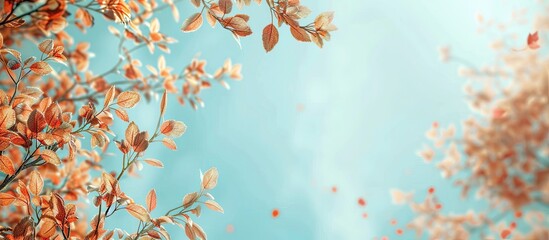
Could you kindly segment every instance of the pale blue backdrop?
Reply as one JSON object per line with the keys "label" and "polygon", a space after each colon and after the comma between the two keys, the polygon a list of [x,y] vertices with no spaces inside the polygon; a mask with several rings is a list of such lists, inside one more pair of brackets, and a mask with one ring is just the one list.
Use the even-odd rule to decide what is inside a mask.
{"label": "pale blue backdrop", "polygon": [[[157,215],[181,202],[184,193],[197,190],[199,182],[199,171],[216,165],[220,172],[219,186],[212,192],[225,209],[225,215],[206,211],[197,222],[202,224],[211,239],[369,239],[382,236],[396,237],[395,227],[388,223],[395,217],[400,228],[412,213],[405,207],[392,205],[389,190],[395,188],[416,191],[418,201],[429,186],[435,186],[445,204],[445,211],[460,211],[480,206],[463,204],[457,199],[458,194],[433,166],[425,164],[415,153],[426,141],[423,134],[434,120],[442,124],[457,123],[469,115],[462,91],[464,80],[457,75],[458,64],[444,64],[439,61],[437,47],[451,43],[454,52],[476,64],[492,61],[493,54],[488,48],[492,36],[477,34],[476,14],[481,11],[486,17],[509,20],[513,10],[525,6],[536,12],[535,1],[507,1],[355,0],[301,0],[316,13],[329,9],[336,12],[335,24],[340,28],[323,48],[294,41],[286,28],[281,31],[281,42],[272,53],[266,54],[261,45],[261,28],[270,21],[265,6],[256,6],[246,9],[252,17],[251,24],[256,34],[243,40],[241,50],[226,30],[204,27],[196,33],[185,34],[179,31],[180,23],[175,24],[167,12],[161,18],[161,30],[180,40],[166,57],[171,67],[184,67],[196,53],[209,60],[208,68],[211,72],[227,58],[243,64],[244,81],[232,84],[232,89],[227,91],[218,86],[204,93],[207,108],[194,111],[187,107],[183,108],[170,99],[168,117],[184,121],[188,126],[188,132],[177,141],[179,149],[173,153],[158,145],[146,155],[164,160],[166,168],[162,170],[146,167],[142,173],[144,179],[124,179],[124,190],[142,204],[149,189],[155,187],[160,199]],[[108,57],[115,49],[104,25],[100,24],[83,36],[95,43],[93,64],[95,73],[107,69],[116,61],[116,56]],[[157,103],[149,105],[141,104],[138,109],[130,112],[130,117],[142,125],[154,129]],[[119,213],[109,227],[137,228],[134,219],[125,213]],[[143,50],[139,55],[145,64],[156,64],[156,57]],[[197,11],[188,4],[179,4],[183,18]],[[365,209],[356,204],[357,197],[364,197],[368,203]],[[279,208],[282,214],[276,219],[271,218],[272,208]],[[176,240],[184,237],[183,231],[172,228]],[[119,170],[119,160],[112,160],[112,170]],[[228,224],[234,225],[235,231],[229,234],[225,229]],[[336,195],[329,191],[334,184],[340,189]],[[370,215],[366,220],[361,217],[364,210]],[[524,34],[533,29],[524,25]],[[304,110],[296,111],[299,104]],[[413,234],[406,232],[407,239]]]}

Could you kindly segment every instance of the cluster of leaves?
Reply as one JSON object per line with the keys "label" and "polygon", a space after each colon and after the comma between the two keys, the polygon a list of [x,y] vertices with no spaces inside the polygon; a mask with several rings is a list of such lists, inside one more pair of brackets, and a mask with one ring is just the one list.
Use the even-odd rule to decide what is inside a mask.
{"label": "cluster of leaves", "polygon": [[[456,186],[462,189],[462,198],[468,198],[474,190],[476,197],[489,203],[490,209],[483,211],[471,211],[465,214],[448,215],[441,212],[442,205],[433,193],[428,194],[424,201],[414,204],[411,194],[399,192],[393,194],[396,202],[401,204],[408,203],[417,216],[408,226],[421,234],[426,231],[431,239],[448,239],[491,238],[495,235],[502,238],[525,239],[548,239],[549,235],[546,214],[549,203],[549,86],[548,58],[540,48],[538,32],[527,35],[526,47],[520,50],[513,50],[512,42],[505,39],[496,41],[492,46],[499,53],[497,62],[479,69],[469,65],[459,72],[469,79],[465,89],[475,116],[464,121],[461,136],[456,136],[456,127],[441,128],[436,122],[425,135],[434,143],[418,153],[428,163],[436,161],[438,155],[443,155],[437,164],[443,177],[453,179]],[[444,49],[442,59],[460,61],[448,49]],[[539,27],[544,33],[549,29]]]}
{"label": "cluster of leaves", "polygon": [[[170,53],[169,45],[177,41],[160,31],[160,23],[155,14],[169,8],[178,22],[179,14],[176,4],[181,0],[166,0],[161,3],[151,0],[39,0],[35,1],[7,0],[0,7],[0,177],[0,239],[171,239],[165,228],[165,224],[176,224],[184,230],[189,239],[206,239],[206,233],[192,218],[199,217],[203,206],[215,211],[224,212],[209,192],[217,185],[218,173],[214,167],[203,174],[199,191],[184,195],[181,203],[164,214],[151,217],[157,205],[157,196],[153,188],[146,197],[144,205],[140,205],[125,193],[121,184],[126,176],[136,176],[144,164],[161,168],[165,165],[161,160],[145,157],[150,144],[160,143],[172,150],[178,149],[174,138],[184,135],[186,125],[178,120],[164,119],[169,96],[173,94],[180,104],[187,104],[196,109],[205,106],[200,93],[216,82],[229,89],[228,80],[241,80],[241,66],[228,61],[213,73],[206,72],[206,61],[196,59],[176,72],[167,64],[164,56],[158,56],[157,66],[143,66],[134,53],[145,48],[152,54],[158,49],[166,54]],[[98,74],[90,71],[91,43],[72,38],[70,33],[76,29],[84,32],[93,26],[98,16],[112,22],[126,24],[124,28],[117,24],[108,28],[117,45],[118,58],[112,68]],[[303,35],[300,40],[309,35],[319,45],[329,38],[329,31],[336,30],[332,23],[333,14],[321,14],[313,24],[301,28],[297,22],[308,10],[296,1],[268,1],[269,10],[279,19],[279,25],[287,24]],[[217,21],[238,39],[252,33],[247,23],[250,17],[240,14],[228,18],[233,2],[224,0],[218,2],[191,0],[190,3],[203,8],[201,12],[183,23],[183,31],[197,30],[203,14],[213,26]],[[128,111],[144,99],[149,100],[160,98],[157,126],[153,131],[142,130],[129,116]],[[122,210],[139,220],[137,231],[105,229],[106,220]],[[102,164],[106,156],[120,156],[121,168],[117,171],[106,170]],[[123,139],[113,141],[113,125],[128,124]],[[29,43],[36,43],[40,56],[23,57],[30,49],[16,49]],[[97,207],[97,214],[89,219],[81,208]],[[251,5],[249,0],[236,0],[237,6]],[[276,44],[270,36],[267,41],[272,47]]]}

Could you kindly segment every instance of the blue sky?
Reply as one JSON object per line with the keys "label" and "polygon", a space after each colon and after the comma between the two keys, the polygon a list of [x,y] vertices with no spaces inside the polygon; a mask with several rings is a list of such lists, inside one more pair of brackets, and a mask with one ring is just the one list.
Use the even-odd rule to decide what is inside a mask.
{"label": "blue sky", "polygon": [[[429,186],[435,186],[446,206],[456,212],[479,206],[464,204],[457,199],[458,194],[433,166],[426,164],[415,154],[426,141],[423,134],[434,120],[446,125],[459,122],[470,114],[462,92],[464,80],[457,76],[458,65],[440,63],[437,50],[440,45],[452,45],[454,52],[476,64],[492,61],[493,56],[488,47],[490,36],[476,34],[475,14],[482,12],[485,16],[500,19],[509,19],[513,10],[522,7],[535,8],[535,1],[430,1],[426,0],[360,1],[301,0],[316,13],[327,10],[336,11],[335,24],[340,28],[323,48],[294,41],[286,28],[281,31],[281,43],[268,55],[262,50],[260,31],[270,20],[264,6],[248,8],[255,35],[243,40],[241,50],[226,31],[206,27],[194,33],[183,34],[168,14],[161,17],[161,30],[178,39],[179,43],[172,46],[172,54],[166,56],[167,62],[175,68],[184,66],[198,53],[209,61],[208,66],[211,72],[227,58],[243,65],[244,80],[236,83],[227,91],[218,86],[204,94],[207,107],[196,112],[178,105],[171,98],[167,117],[184,121],[188,126],[188,132],[178,140],[179,149],[175,152],[166,151],[161,145],[146,154],[164,161],[166,168],[162,170],[145,168],[142,179],[124,179],[123,188],[138,201],[143,202],[149,189],[155,188],[160,199],[158,214],[180,203],[185,193],[196,190],[199,185],[199,171],[216,165],[220,172],[219,186],[212,193],[225,209],[225,214],[207,212],[197,220],[213,239],[368,239],[377,236],[395,236],[389,221],[395,217],[401,226],[412,215],[406,207],[392,205],[388,190],[395,188],[416,191],[420,198]],[[105,59],[112,47],[111,37],[97,37],[108,32],[100,24],[85,36],[95,42],[93,63],[95,73],[107,68],[117,59]],[[140,105],[139,109],[130,112],[130,117],[143,126],[154,128],[157,103]],[[130,215],[118,214],[112,227],[137,227]],[[138,54],[145,64],[155,64],[157,58],[144,51]],[[181,7],[182,19],[194,12],[189,4]],[[357,197],[364,197],[368,202],[366,209],[356,205]],[[280,217],[272,220],[270,213],[273,208],[281,209]],[[182,239],[184,232],[173,227],[174,239]],[[226,224],[235,225],[234,234],[225,233]],[[329,191],[334,184],[340,189],[336,195]],[[365,210],[369,215],[368,220],[361,217]],[[304,111],[296,111],[298,105],[303,105]],[[526,26],[521,30],[525,33],[532,30]]]}

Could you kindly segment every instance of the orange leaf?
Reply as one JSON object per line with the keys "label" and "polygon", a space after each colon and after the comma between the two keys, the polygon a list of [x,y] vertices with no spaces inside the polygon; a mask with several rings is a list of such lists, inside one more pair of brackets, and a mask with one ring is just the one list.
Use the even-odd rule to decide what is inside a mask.
{"label": "orange leaf", "polygon": [[127,206],[126,205],[126,210],[127,210],[129,214],[141,221],[147,223],[150,219],[150,215],[148,211],[143,207],[141,205],[135,204],[131,204]]}
{"label": "orange leaf", "polygon": [[146,203],[147,209],[149,212],[154,210],[156,208],[157,204],[157,198],[156,193],[154,189],[152,189],[148,194],[146,197]]}
{"label": "orange leaf", "polygon": [[163,144],[168,148],[172,150],[176,150],[177,148],[177,146],[174,140],[170,138],[164,138],[162,141]]}
{"label": "orange leaf", "polygon": [[14,195],[7,193],[0,193],[0,206],[8,206],[13,202],[14,202],[16,198],[15,197]]}
{"label": "orange leaf", "polygon": [[41,152],[40,155],[42,158],[44,160],[49,163],[56,165],[59,165],[61,162],[60,158],[58,156],[54,151],[46,149]]}
{"label": "orange leaf", "polygon": [[62,111],[60,107],[57,103],[53,103],[55,104],[51,104],[46,110],[45,115],[45,119],[47,123],[50,127],[55,128],[59,127],[62,123],[62,121],[61,117]]}
{"label": "orange leaf", "polygon": [[51,66],[47,63],[43,61],[33,63],[30,67],[30,70],[34,73],[40,75],[44,75],[49,74],[52,70]]}
{"label": "orange leaf", "polygon": [[117,104],[122,107],[127,108],[133,108],[140,100],[140,96],[137,92],[133,91],[127,91],[119,94],[117,100]]}
{"label": "orange leaf", "polygon": [[536,33],[530,34],[528,35],[527,42],[529,48],[533,50],[540,48],[539,41],[539,37],[538,32],[534,32]]}
{"label": "orange leaf", "polygon": [[161,125],[160,129],[161,133],[169,137],[179,137],[185,133],[187,127],[183,122],[172,120],[167,120]]}
{"label": "orange leaf", "polygon": [[219,174],[217,169],[214,167],[215,168],[211,168],[205,172],[205,173],[202,180],[202,188],[205,189],[214,189],[217,184]]}
{"label": "orange leaf", "polygon": [[29,189],[32,194],[36,196],[39,196],[43,188],[44,184],[43,178],[42,177],[38,171],[34,170],[35,171],[31,172],[29,182]]}
{"label": "orange leaf", "polygon": [[304,42],[310,42],[311,40],[306,30],[302,29],[301,27],[297,27],[291,26],[290,30],[292,35],[296,40]]}
{"label": "orange leaf", "polygon": [[129,120],[129,117],[127,113],[124,109],[115,109],[115,114],[122,120],[126,122],[130,121]]}
{"label": "orange leaf", "polygon": [[222,213],[224,213],[224,211],[222,207],[216,202],[212,200],[207,200],[205,203],[206,207],[207,207],[212,210]]}
{"label": "orange leaf", "polygon": [[54,44],[52,39],[47,39],[43,41],[37,46],[42,53],[47,54],[53,49]]}
{"label": "orange leaf", "polygon": [[278,42],[279,40],[279,34],[277,29],[273,24],[269,24],[264,28],[262,37],[264,49],[268,52],[272,50]]}
{"label": "orange leaf", "polygon": [[142,160],[149,165],[154,166],[152,167],[162,168],[164,167],[163,163],[159,160],[155,159],[144,159],[146,160]]}
{"label": "orange leaf", "polygon": [[9,106],[0,106],[0,129],[8,129],[12,127],[16,122],[16,114],[14,110]]}
{"label": "orange leaf", "polygon": [[11,159],[6,156],[2,155],[0,155],[0,171],[9,175],[13,175],[15,174],[15,170]]}
{"label": "orange leaf", "polygon": [[46,126],[46,121],[44,115],[36,109],[31,112],[27,121],[27,125],[29,129],[30,130],[35,133],[41,132]]}
{"label": "orange leaf", "polygon": [[165,112],[167,105],[167,91],[165,90],[162,96],[160,104],[160,115],[163,116]]}
{"label": "orange leaf", "polygon": [[116,91],[116,90],[115,86],[111,86],[107,92],[106,91],[104,102],[104,108],[106,108],[111,104],[114,99]]}
{"label": "orange leaf", "polygon": [[192,16],[185,20],[185,21],[182,26],[181,30],[184,32],[192,32],[197,30],[202,26],[203,22],[202,16],[201,13],[196,13],[192,15]]}

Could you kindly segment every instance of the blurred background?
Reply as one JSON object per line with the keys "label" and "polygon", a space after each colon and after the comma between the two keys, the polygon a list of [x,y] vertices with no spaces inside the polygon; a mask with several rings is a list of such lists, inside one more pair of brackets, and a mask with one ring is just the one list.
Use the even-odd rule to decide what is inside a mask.
{"label": "blurred background", "polygon": [[[395,227],[403,228],[412,213],[407,207],[392,205],[390,189],[416,191],[418,199],[433,185],[446,207],[442,211],[464,211],[470,208],[485,208],[482,203],[460,201],[459,190],[451,188],[451,182],[443,180],[435,167],[425,163],[416,153],[427,141],[423,133],[436,121],[445,126],[453,122],[457,125],[470,114],[462,89],[464,81],[457,73],[458,64],[445,64],[440,61],[437,48],[450,44],[455,54],[478,66],[495,58],[488,47],[493,33],[478,34],[477,14],[504,21],[518,9],[539,10],[536,1],[486,0],[479,1],[375,0],[320,1],[302,0],[315,13],[335,11],[335,23],[339,28],[323,49],[294,41],[286,28],[281,31],[281,41],[273,52],[266,54],[261,45],[261,33],[242,40],[242,49],[237,45],[227,31],[205,27],[194,33],[183,34],[167,10],[161,18],[161,30],[179,40],[165,60],[173,67],[183,67],[196,55],[208,60],[207,70],[213,71],[228,58],[243,65],[243,82],[231,82],[231,91],[216,86],[203,94],[207,106],[197,111],[177,105],[176,99],[170,99],[167,119],[182,120],[189,126],[186,134],[177,141],[179,149],[172,152],[157,144],[146,156],[164,160],[165,169],[144,168],[141,179],[125,178],[124,190],[142,204],[148,191],[154,187],[159,197],[158,213],[162,213],[181,202],[184,194],[196,190],[200,184],[199,173],[215,165],[220,171],[219,183],[213,194],[226,211],[223,215],[208,210],[197,220],[207,232],[210,239],[368,239],[384,237],[396,238]],[[98,56],[108,56],[116,49],[105,27],[94,27],[84,35],[75,32],[75,38],[84,38],[95,43],[91,51]],[[142,103],[128,114],[143,128],[155,129],[157,102],[148,104]],[[257,34],[269,21],[264,6],[254,6],[246,9],[255,20],[250,23]],[[117,214],[110,227],[136,226],[136,220],[127,214]],[[90,60],[95,73],[109,68],[118,59],[97,58]],[[155,65],[159,54],[151,55],[145,50],[138,55],[144,64]],[[182,19],[197,11],[186,3],[180,6]],[[184,239],[184,231],[175,230],[173,239]],[[518,30],[526,34],[532,30],[528,24]],[[276,219],[271,216],[272,209],[278,209],[280,214]],[[364,207],[356,203],[359,197],[367,201]],[[414,233],[405,231],[402,239],[411,238]],[[118,169],[119,162],[113,159],[111,169]],[[119,133],[126,125],[120,125]]]}

